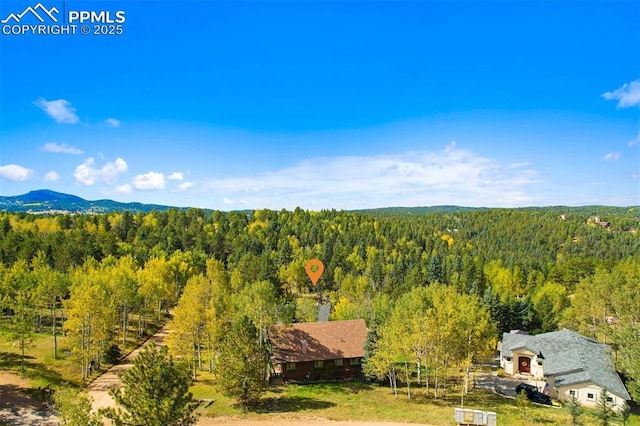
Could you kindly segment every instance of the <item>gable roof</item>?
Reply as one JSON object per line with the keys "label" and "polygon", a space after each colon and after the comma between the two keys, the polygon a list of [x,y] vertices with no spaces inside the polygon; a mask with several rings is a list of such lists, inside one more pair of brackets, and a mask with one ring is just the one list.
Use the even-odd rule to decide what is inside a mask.
{"label": "gable roof", "polygon": [[364,319],[356,320],[300,323],[288,325],[275,325],[270,328],[269,335],[272,347],[272,359],[276,362],[299,362],[363,357],[367,333],[366,325]]}
{"label": "gable roof", "polygon": [[610,347],[570,330],[564,329],[559,331],[540,334],[535,336],[503,333],[502,356],[513,356],[513,350],[525,348],[536,354],[541,354],[544,358],[544,376],[554,376],[557,387],[591,382],[626,400],[631,398],[615,369]]}
{"label": "gable roof", "polygon": [[535,337],[531,335],[511,332],[512,333],[503,333],[503,336],[501,350],[502,356],[512,357],[512,350],[522,349],[526,349],[536,354],[540,353]]}

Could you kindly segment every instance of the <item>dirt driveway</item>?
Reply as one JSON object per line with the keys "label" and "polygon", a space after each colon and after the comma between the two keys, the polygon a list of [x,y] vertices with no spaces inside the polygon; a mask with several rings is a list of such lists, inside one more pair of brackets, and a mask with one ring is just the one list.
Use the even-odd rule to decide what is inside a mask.
{"label": "dirt driveway", "polygon": [[93,398],[93,408],[96,412],[99,408],[106,407],[115,407],[115,403],[113,399],[109,394],[109,389],[120,386],[120,381],[118,375],[122,371],[132,367],[132,362],[146,344],[153,341],[158,345],[164,345],[164,340],[168,333],[167,323],[142,345],[133,351],[122,360],[119,364],[115,365],[99,376],[87,386],[88,395]]}

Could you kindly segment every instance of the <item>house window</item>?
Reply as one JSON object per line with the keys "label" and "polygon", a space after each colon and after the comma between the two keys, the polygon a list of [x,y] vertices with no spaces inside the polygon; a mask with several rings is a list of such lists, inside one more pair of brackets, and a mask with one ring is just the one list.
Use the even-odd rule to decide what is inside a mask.
{"label": "house window", "polygon": [[286,366],[286,371],[291,372],[296,370],[296,363],[287,363]]}
{"label": "house window", "polygon": [[324,367],[324,365],[323,360],[316,360],[314,363],[314,367],[318,369],[320,369]]}
{"label": "house window", "polygon": [[512,360],[511,357],[506,357],[506,361],[509,362],[513,361]]}
{"label": "house window", "polygon": [[353,366],[360,365],[361,363],[361,358],[353,358],[351,359],[350,360],[350,365]]}
{"label": "house window", "polygon": [[606,400],[608,403],[613,403],[613,398],[611,397],[607,397]]}
{"label": "house window", "polygon": [[339,367],[343,366],[343,359],[338,359],[334,360],[334,365]]}
{"label": "house window", "polygon": [[569,390],[569,395],[572,397],[577,397],[577,391],[575,390]]}
{"label": "house window", "polygon": [[593,400],[595,399],[595,395],[592,393],[588,393],[587,395],[587,399],[589,400]]}

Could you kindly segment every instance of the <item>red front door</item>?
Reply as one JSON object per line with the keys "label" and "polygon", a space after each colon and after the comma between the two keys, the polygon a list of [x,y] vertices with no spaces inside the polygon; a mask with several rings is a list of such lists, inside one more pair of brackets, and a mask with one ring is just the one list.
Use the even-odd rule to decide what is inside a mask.
{"label": "red front door", "polygon": [[519,357],[518,362],[518,367],[519,365],[518,371],[521,373],[530,373],[530,361],[531,361],[529,357]]}

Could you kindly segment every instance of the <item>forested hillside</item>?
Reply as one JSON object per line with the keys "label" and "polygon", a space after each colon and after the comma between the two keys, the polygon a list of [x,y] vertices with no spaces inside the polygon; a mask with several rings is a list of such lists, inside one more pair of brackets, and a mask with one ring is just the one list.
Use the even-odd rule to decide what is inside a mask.
{"label": "forested hillside", "polygon": [[[636,399],[640,396],[640,237],[636,231],[640,223],[640,209],[597,207],[559,208],[485,209],[417,215],[398,211],[343,212],[335,211],[301,211],[207,212],[195,209],[132,214],[125,212],[96,215],[54,215],[0,214],[0,293],[5,315],[2,325],[13,329],[17,343],[26,341],[34,323],[63,310],[65,332],[77,338],[78,371],[85,373],[89,359],[94,359],[143,326],[147,318],[175,305],[176,340],[169,345],[174,353],[191,359],[195,378],[201,368],[215,369],[214,358],[234,320],[247,315],[264,341],[267,327],[277,321],[314,321],[320,293],[332,306],[332,319],[364,318],[379,335],[372,337],[372,344],[409,314],[400,310],[409,305],[430,313],[460,311],[472,312],[474,317],[452,319],[450,333],[465,329],[463,324],[481,324],[476,337],[489,345],[501,332],[517,328],[539,333],[566,326],[614,345],[619,369],[632,381],[629,386]],[[462,341],[457,348],[442,346],[443,353],[451,354],[450,365],[468,365],[487,348],[472,354]],[[326,268],[316,287],[311,285],[303,267],[309,258],[321,259]],[[382,375],[388,367],[381,359],[374,359]]]}

